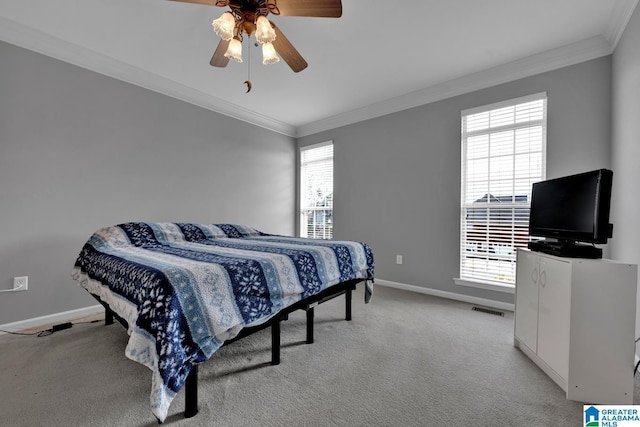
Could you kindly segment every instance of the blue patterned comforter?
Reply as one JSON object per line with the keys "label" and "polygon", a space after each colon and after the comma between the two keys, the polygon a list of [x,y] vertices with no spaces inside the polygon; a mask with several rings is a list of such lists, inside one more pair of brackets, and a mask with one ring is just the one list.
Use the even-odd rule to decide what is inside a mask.
{"label": "blue patterned comforter", "polygon": [[352,279],[372,280],[374,276],[374,260],[370,248],[364,243],[345,241],[304,239],[266,234],[247,226],[223,224],[145,223],[127,223],[100,229],[86,242],[75,263],[71,277],[91,293],[99,297],[128,322],[130,339],[126,348],[126,356],[150,368],[153,372],[151,399],[152,412],[161,422],[165,419],[171,402],[183,385],[193,365],[206,361],[228,340],[234,337],[245,327],[263,323],[283,309],[330,286]]}

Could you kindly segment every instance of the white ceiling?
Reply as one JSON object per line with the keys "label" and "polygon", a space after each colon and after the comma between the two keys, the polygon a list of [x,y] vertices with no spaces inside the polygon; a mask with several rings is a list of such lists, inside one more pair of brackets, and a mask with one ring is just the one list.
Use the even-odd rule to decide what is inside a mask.
{"label": "white ceiling", "polygon": [[284,62],[268,66],[262,65],[259,50],[252,47],[250,74],[254,89],[248,94],[243,83],[248,77],[249,70],[245,44],[245,62],[241,64],[231,61],[225,69],[210,67],[209,61],[219,41],[211,27],[211,21],[229,9],[161,0],[0,0],[0,40],[5,41],[292,136],[302,136],[556,68],[603,56],[612,52],[638,0],[343,0],[343,16],[337,19],[270,16],[310,65],[300,73],[293,73]]}

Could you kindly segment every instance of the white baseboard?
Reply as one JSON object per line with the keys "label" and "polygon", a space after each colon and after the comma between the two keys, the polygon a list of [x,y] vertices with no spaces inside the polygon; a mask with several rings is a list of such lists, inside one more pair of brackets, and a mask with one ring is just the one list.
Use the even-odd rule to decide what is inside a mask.
{"label": "white baseboard", "polygon": [[440,297],[455,300],[497,309],[509,311],[514,311],[514,304],[476,297],[450,292],[401,283],[375,278],[375,285],[379,285],[415,292]]}
{"label": "white baseboard", "polygon": [[[412,285],[375,278],[375,285],[385,286],[420,293],[460,301],[503,310],[514,311],[514,304],[507,303],[481,298]],[[0,325],[0,330],[11,332],[16,332],[21,330],[33,328],[54,323],[59,323],[71,321],[83,317],[101,313],[105,309],[100,305],[95,305],[89,307],[33,318],[11,323]],[[6,334],[0,331],[0,335]]]}
{"label": "white baseboard", "polygon": [[0,325],[0,336],[7,333],[1,331],[14,332],[26,329],[35,328],[45,325],[66,322],[80,318],[97,314],[104,311],[104,306],[98,305],[77,309],[68,311],[24,320],[16,322]]}

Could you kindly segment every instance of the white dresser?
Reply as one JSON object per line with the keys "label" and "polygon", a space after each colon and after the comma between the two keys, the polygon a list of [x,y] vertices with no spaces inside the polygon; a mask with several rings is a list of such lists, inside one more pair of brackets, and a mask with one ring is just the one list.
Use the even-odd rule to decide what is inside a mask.
{"label": "white dresser", "polygon": [[633,404],[634,372],[637,265],[602,259],[563,258],[523,249],[519,249],[517,256],[515,311],[515,332],[514,345],[519,348],[566,392],[567,399],[596,404]]}

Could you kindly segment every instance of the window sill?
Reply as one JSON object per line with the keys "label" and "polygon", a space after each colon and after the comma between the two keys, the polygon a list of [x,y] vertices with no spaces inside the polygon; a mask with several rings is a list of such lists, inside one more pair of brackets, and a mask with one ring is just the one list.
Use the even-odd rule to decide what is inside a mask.
{"label": "window sill", "polygon": [[492,282],[488,282],[474,281],[466,279],[454,278],[454,283],[457,285],[472,287],[488,290],[506,293],[515,294],[515,285],[503,284],[496,283]]}

